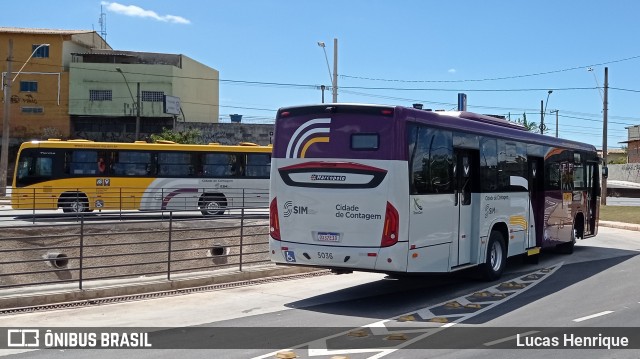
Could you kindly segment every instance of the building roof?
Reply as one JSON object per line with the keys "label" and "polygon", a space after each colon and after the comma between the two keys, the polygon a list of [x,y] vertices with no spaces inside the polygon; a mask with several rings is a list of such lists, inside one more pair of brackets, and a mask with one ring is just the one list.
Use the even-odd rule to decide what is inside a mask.
{"label": "building roof", "polygon": [[[607,152],[607,154],[626,154],[626,150],[622,149],[608,149]],[[602,149],[598,149],[597,152],[597,153],[601,154],[602,153]]]}
{"label": "building roof", "polygon": [[106,40],[95,31],[93,30],[75,30],[53,29],[26,28],[8,27],[0,27],[0,34],[44,35],[63,36],[65,41],[68,39],[73,42],[92,49],[112,49],[107,43]]}
{"label": "building roof", "polygon": [[33,34],[45,34],[66,35],[70,35],[90,33],[94,33],[94,30],[73,30],[51,29],[28,28],[6,27],[0,27],[0,33],[10,33]]}

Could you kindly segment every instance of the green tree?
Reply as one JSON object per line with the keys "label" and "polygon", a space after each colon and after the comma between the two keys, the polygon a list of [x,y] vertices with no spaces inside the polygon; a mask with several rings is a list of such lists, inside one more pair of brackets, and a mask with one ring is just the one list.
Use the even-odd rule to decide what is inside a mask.
{"label": "green tree", "polygon": [[522,119],[518,118],[515,122],[523,126],[530,132],[539,132],[539,126],[536,122],[532,121],[528,121],[526,117],[526,113],[523,113],[523,115]]}
{"label": "green tree", "polygon": [[202,134],[200,130],[196,129],[188,129],[184,131],[177,131],[169,129],[163,127],[161,134],[152,134],[150,137],[153,142],[157,142],[161,140],[167,141],[171,141],[182,144],[202,144]]}

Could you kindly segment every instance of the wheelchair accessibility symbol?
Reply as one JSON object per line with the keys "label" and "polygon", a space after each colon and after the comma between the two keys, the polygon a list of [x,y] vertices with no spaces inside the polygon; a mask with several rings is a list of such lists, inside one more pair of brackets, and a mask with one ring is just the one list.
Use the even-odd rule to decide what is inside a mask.
{"label": "wheelchair accessibility symbol", "polygon": [[296,262],[295,255],[293,251],[285,251],[285,258],[286,262],[292,263]]}

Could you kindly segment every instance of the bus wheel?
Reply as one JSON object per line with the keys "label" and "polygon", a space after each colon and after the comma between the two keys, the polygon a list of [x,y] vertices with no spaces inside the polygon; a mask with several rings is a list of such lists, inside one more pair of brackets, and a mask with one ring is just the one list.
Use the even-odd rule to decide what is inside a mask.
{"label": "bus wheel", "polygon": [[223,195],[208,195],[202,197],[199,202],[199,206],[203,215],[208,216],[217,215],[223,215],[227,206],[227,201]]}
{"label": "bus wheel", "polygon": [[88,202],[86,198],[82,196],[78,196],[72,197],[67,198],[62,202],[62,206],[63,212],[68,213],[80,213],[89,211]]}
{"label": "bus wheel", "polygon": [[486,260],[480,267],[481,274],[484,280],[491,281],[498,279],[501,276],[506,264],[506,260],[507,252],[503,236],[499,231],[492,231],[489,238]]}

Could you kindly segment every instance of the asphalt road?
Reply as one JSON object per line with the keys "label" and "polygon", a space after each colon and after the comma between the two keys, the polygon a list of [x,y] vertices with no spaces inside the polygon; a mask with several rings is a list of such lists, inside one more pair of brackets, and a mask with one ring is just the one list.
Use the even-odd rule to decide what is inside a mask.
{"label": "asphalt road", "polygon": [[[0,317],[0,327],[24,328],[65,326],[69,330],[79,327],[96,327],[97,332],[109,327],[131,327],[150,332],[153,348],[141,350],[2,350],[0,354],[14,354],[16,358],[121,358],[212,358],[273,358],[287,350],[294,351],[298,358],[330,358],[340,354],[353,358],[536,358],[545,355],[567,358],[639,358],[640,349],[547,349],[543,351],[527,349],[494,349],[515,345],[514,330],[530,338],[562,336],[567,333],[580,336],[585,327],[629,337],[632,346],[640,347],[640,288],[637,284],[637,271],[640,266],[640,233],[601,227],[598,236],[578,243],[572,256],[544,252],[539,264],[533,265],[511,260],[501,281],[490,283],[478,281],[472,273],[393,280],[379,274],[363,273],[318,276],[194,294],[115,304]],[[212,350],[183,349],[179,348],[216,348]],[[462,349],[469,345],[476,349]]]}

